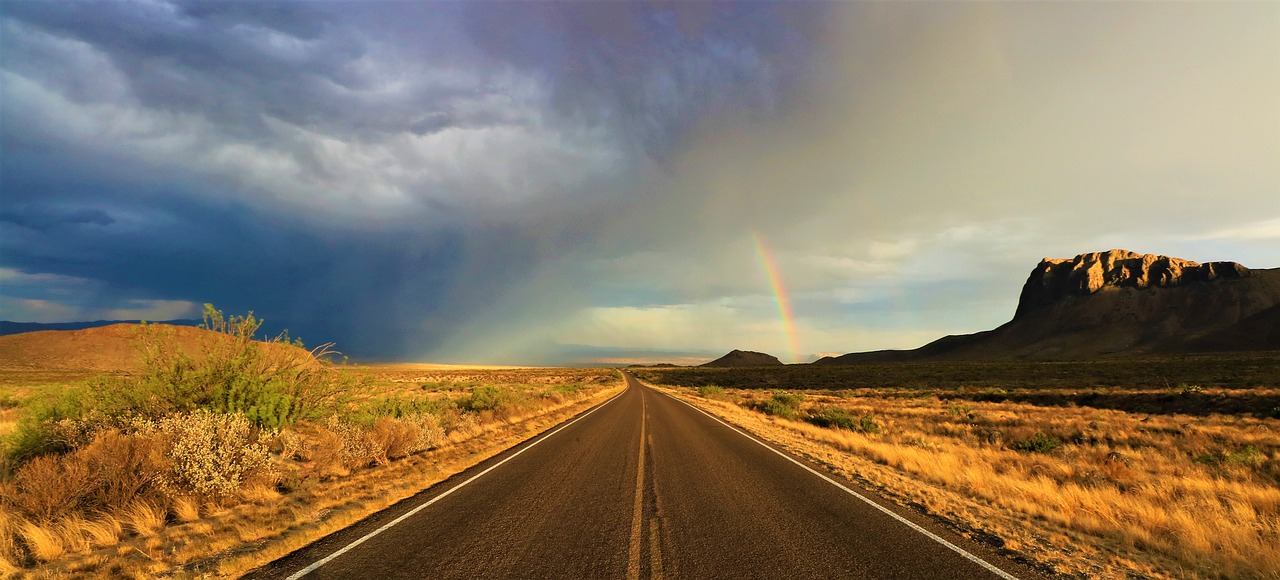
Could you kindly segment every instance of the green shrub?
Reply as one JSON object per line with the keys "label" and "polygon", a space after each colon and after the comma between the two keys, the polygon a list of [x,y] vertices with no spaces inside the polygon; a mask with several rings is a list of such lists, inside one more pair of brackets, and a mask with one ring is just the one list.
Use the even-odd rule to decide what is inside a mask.
{"label": "green shrub", "polygon": [[365,401],[347,412],[344,417],[347,421],[371,428],[379,418],[386,417],[399,418],[424,414],[429,414],[439,417],[443,417],[457,413],[458,404],[448,399],[419,399],[395,397],[388,397]]}
{"label": "green shrub", "polygon": [[39,455],[65,453],[71,450],[75,442],[66,433],[65,422],[77,419],[86,414],[91,407],[84,388],[69,389],[54,397],[45,397],[27,402],[30,410],[26,417],[20,420],[16,430],[4,438],[4,452],[12,465],[17,466]]}
{"label": "green shrub", "polygon": [[495,410],[500,408],[507,404],[512,398],[513,393],[501,387],[490,385],[483,385],[473,389],[470,396],[465,401],[465,406],[468,410],[477,411]]}
{"label": "green shrub", "polygon": [[1248,445],[1243,448],[1225,455],[1223,460],[1228,463],[1253,467],[1259,467],[1265,460],[1265,455],[1252,445]]}
{"label": "green shrub", "polygon": [[565,396],[574,396],[589,388],[589,386],[585,384],[577,382],[571,383],[564,383],[551,386],[543,395],[548,396],[552,394],[557,394]]}
{"label": "green shrub", "polygon": [[723,387],[716,385],[705,385],[696,388],[699,395],[705,398],[716,398],[725,395],[726,391]]}
{"label": "green shrub", "polygon": [[1017,451],[1027,453],[1050,453],[1063,445],[1062,440],[1042,432],[1037,432],[1029,438],[1014,442],[1010,447]]}
{"label": "green shrub", "polygon": [[788,393],[784,391],[775,391],[770,399],[755,404],[753,408],[767,415],[788,418],[794,418],[797,414],[800,406],[804,400],[804,395],[799,393]]}
{"label": "green shrub", "polygon": [[[144,365],[140,375],[129,377],[102,377],[91,381],[87,388],[70,393],[46,409],[32,414],[37,423],[49,423],[65,418],[79,418],[92,411],[109,418],[138,417],[157,419],[173,413],[186,413],[201,409],[227,414],[241,414],[259,428],[278,429],[291,424],[304,417],[318,417],[344,393],[357,387],[353,377],[317,360],[332,353],[326,344],[309,353],[292,346],[285,334],[271,342],[260,342],[253,338],[263,322],[252,315],[225,317],[210,305],[205,305],[205,328],[228,335],[227,339],[212,342],[204,356],[194,357],[181,350],[171,328],[148,326],[140,328]],[[22,444],[22,454],[36,442],[37,437]]]}
{"label": "green shrub", "polygon": [[856,415],[845,409],[830,407],[822,407],[805,417],[806,421],[818,426],[828,428],[836,428],[865,433],[879,433],[881,428],[874,420],[874,416],[870,412],[860,415]]}

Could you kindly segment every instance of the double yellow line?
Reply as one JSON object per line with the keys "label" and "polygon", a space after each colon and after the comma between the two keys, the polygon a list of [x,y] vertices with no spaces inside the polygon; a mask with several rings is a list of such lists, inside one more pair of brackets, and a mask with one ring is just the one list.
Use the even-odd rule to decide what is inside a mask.
{"label": "double yellow line", "polygon": [[[641,390],[642,410],[636,486],[633,507],[633,517],[630,538],[629,558],[627,576],[627,580],[639,580],[641,568],[642,529],[643,519],[643,501],[645,474],[645,460],[647,444],[647,403]],[[659,544],[657,517],[649,518],[650,579],[661,580],[662,576],[661,556]]]}

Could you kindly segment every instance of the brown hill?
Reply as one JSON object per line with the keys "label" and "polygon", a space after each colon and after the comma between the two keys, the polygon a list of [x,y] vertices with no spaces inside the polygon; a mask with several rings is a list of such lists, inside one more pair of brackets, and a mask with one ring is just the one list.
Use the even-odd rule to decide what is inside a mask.
{"label": "brown hill", "polygon": [[820,365],[914,360],[995,359],[1065,360],[1103,356],[1171,352],[1280,350],[1280,269],[1252,270],[1233,262],[1198,263],[1169,257],[1114,250],[1107,252],[1083,254],[1067,260],[1045,259],[1028,276],[1013,320],[993,330],[969,335],[949,336],[914,350],[856,353],[819,360]]}
{"label": "brown hill", "polygon": [[769,354],[751,351],[744,351],[735,349],[722,357],[713,361],[699,365],[705,367],[736,367],[769,366],[782,365],[784,364],[775,357]]}
{"label": "brown hill", "polygon": [[[143,332],[158,333],[165,344],[193,357],[202,356],[216,346],[228,344],[235,339],[228,335],[192,327],[151,324],[144,326],[133,324],[117,324],[108,326],[77,330],[49,330],[0,336],[0,370],[118,371],[136,371],[143,365]],[[305,350],[285,344],[269,344],[269,348],[288,350],[292,354],[310,356]]]}

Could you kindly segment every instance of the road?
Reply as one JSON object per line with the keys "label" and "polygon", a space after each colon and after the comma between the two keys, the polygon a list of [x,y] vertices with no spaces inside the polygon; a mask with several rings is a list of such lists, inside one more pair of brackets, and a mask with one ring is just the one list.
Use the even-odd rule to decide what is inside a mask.
{"label": "road", "polygon": [[568,578],[572,579],[705,578],[1027,578],[1039,575],[939,528],[925,518],[896,509],[879,509],[853,494],[870,495],[849,483],[826,478],[688,405],[641,384],[628,374],[624,393],[549,432],[455,476],[410,499],[249,574],[250,578],[288,578],[308,569],[307,578]]}

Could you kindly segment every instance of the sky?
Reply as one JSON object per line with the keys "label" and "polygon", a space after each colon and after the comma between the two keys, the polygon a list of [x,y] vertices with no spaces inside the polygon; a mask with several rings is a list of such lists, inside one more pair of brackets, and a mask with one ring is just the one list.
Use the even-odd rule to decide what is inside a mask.
{"label": "sky", "polygon": [[1280,268],[1280,4],[1264,2],[629,3],[145,2],[6,2],[0,5],[0,319],[29,322],[196,317],[205,302],[231,313],[253,312],[310,344],[332,341],[355,359],[472,363],[703,362],[735,348],[768,352],[787,362],[807,362],[823,354],[919,346],[939,337],[990,329],[1011,319],[1023,280],[1040,259],[1118,248],[1201,261],[1234,260],[1254,268]]}

